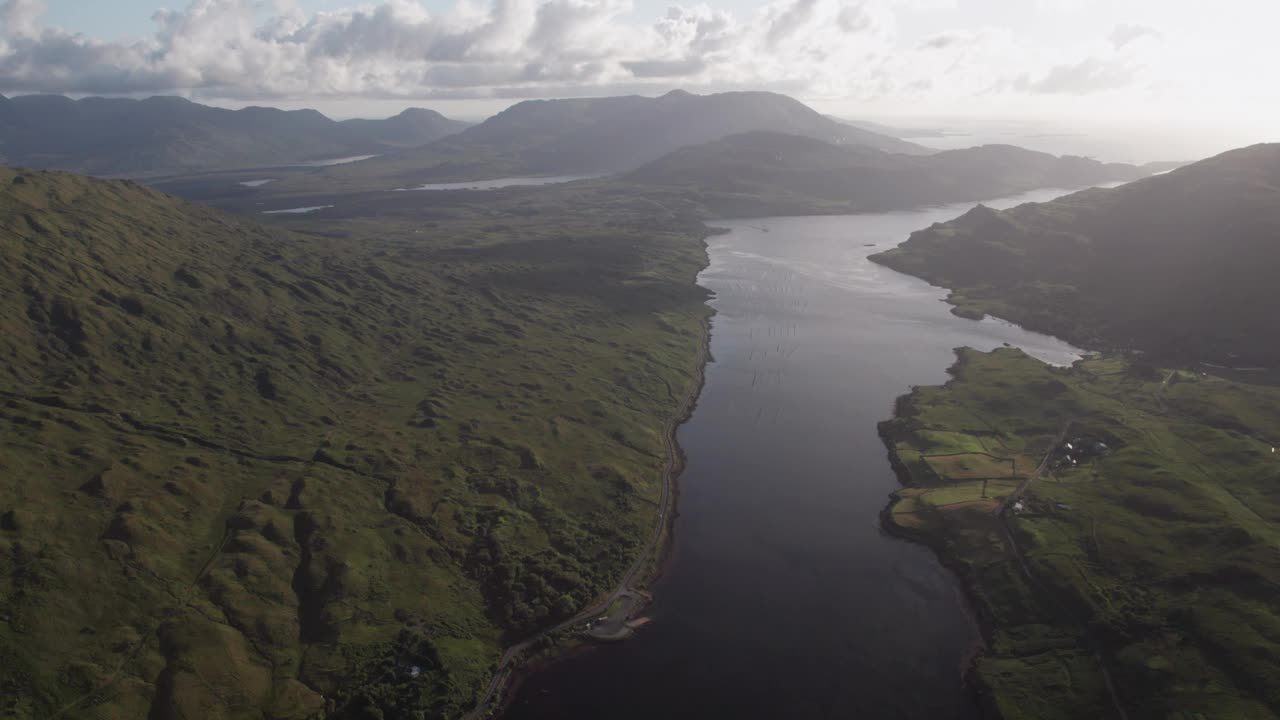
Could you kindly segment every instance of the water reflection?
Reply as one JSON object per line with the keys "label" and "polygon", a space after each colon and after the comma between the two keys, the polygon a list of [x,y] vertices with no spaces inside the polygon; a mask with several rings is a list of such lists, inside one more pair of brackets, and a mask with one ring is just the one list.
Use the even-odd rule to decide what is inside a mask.
{"label": "water reflection", "polygon": [[[927,550],[883,535],[877,517],[896,483],[875,425],[891,414],[893,401],[913,385],[943,382],[959,345],[988,349],[1010,343],[1054,363],[1070,363],[1078,352],[1063,342],[995,320],[971,321],[950,314],[941,289],[868,262],[865,256],[903,241],[911,231],[963,214],[968,205],[875,215],[782,218],[718,223],[732,232],[710,239],[710,264],[699,281],[715,293],[711,364],[695,415],[678,433],[689,460],[680,488],[672,561],[656,587],[655,622],[623,645],[598,648],[533,676],[518,693],[508,718],[646,719],[659,718],[971,718],[977,713],[961,681],[961,660],[979,638],[953,579]],[[1047,190],[987,204],[999,207],[1061,195]]]}

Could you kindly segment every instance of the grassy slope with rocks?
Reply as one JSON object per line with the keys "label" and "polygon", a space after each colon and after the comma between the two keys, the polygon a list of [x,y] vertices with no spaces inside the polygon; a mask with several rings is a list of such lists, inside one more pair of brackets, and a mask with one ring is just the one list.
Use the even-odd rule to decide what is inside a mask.
{"label": "grassy slope with rocks", "polygon": [[[1271,447],[1280,433],[1280,389],[1189,372],[1160,370],[1123,356],[1094,356],[1068,368],[1054,368],[1011,348],[984,353],[962,348],[950,382],[941,387],[921,387],[899,400],[896,417],[880,427],[903,482],[884,518],[889,529],[927,543],[966,581],[990,643],[974,667],[977,682],[994,714],[1009,720],[1119,716],[1118,705],[1129,718],[1273,718],[1280,715],[1280,525],[1280,462]],[[996,514],[999,503],[1038,465],[1069,421],[1067,436],[1106,441],[1113,452],[1052,468],[1030,486],[1022,513]]]}
{"label": "grassy slope with rocks", "polygon": [[1206,361],[1233,366],[1280,365],[1280,336],[1275,333],[1274,309],[1280,304],[1280,284],[1274,281],[1280,254],[1280,143],[1239,149],[1167,173],[1109,190],[1088,190],[1045,203],[1026,204],[1000,213],[981,206],[957,219],[916,232],[900,247],[872,256],[872,260],[952,290],[950,299],[965,316],[996,315],[1090,348],[1137,348],[1176,361]]}
{"label": "grassy slope with rocks", "polygon": [[61,173],[0,170],[0,429],[0,710],[13,718],[302,718],[324,711],[335,717],[455,717],[483,688],[504,643],[571,614],[612,586],[651,527],[664,457],[661,430],[687,388],[708,313],[693,278],[705,262],[701,227],[622,201],[575,214],[557,202],[499,197],[427,213],[296,221],[305,235],[233,217],[123,181],[98,181]]}

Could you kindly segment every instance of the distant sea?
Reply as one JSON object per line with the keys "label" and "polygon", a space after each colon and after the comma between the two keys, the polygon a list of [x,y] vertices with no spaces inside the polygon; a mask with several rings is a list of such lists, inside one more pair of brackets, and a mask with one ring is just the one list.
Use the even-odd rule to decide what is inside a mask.
{"label": "distant sea", "polygon": [[[963,148],[987,144],[1007,144],[1058,155],[1075,155],[1089,157],[1106,162],[1146,163],[1156,161],[1199,160],[1231,149],[1269,140],[1264,137],[1226,136],[1182,130],[1155,129],[1093,130],[1084,131],[1046,126],[962,127],[934,124],[941,132],[906,139],[924,146],[945,150]],[[1280,140],[1280,132],[1270,141]]]}

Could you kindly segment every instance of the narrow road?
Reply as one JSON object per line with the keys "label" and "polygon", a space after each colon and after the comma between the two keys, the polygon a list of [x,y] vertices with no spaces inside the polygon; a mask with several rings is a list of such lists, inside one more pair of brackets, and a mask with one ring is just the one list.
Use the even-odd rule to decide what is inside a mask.
{"label": "narrow road", "polygon": [[1170,370],[1155,393],[1154,398],[1160,414],[1165,414],[1167,410],[1163,397],[1171,381],[1176,376],[1176,371]]}
{"label": "narrow road", "polygon": [[1128,715],[1118,696],[1112,676],[1097,642],[1086,623],[1080,620],[1073,611],[1039,583],[1019,545],[1008,523],[1008,517],[1004,510],[1022,496],[1034,481],[1046,470],[1055,450],[1063,443],[1074,421],[1068,420],[1047,451],[1041,463],[1034,472],[1027,477],[1012,494],[1003,501],[997,511],[998,522],[1006,543],[1031,587],[1053,604],[1079,627],[1088,647],[1094,654],[1108,692],[1109,698],[1118,718],[1128,720]]}
{"label": "narrow road", "polygon": [[[496,672],[484,695],[474,708],[464,716],[464,720],[479,720],[488,716],[494,701],[499,698],[522,653],[538,641],[552,634],[586,622],[599,616],[623,595],[635,595],[633,584],[642,577],[654,552],[658,548],[667,525],[672,505],[674,477],[680,468],[681,460],[675,437],[678,425],[689,415],[702,386],[709,341],[709,328],[705,327],[695,362],[695,378],[676,410],[664,425],[663,437],[666,459],[661,478],[661,492],[652,532],[648,540],[620,580],[618,586],[604,599],[567,620],[540,632],[508,648],[500,658]],[[632,610],[640,605],[631,603]]]}
{"label": "narrow road", "polygon": [[1055,450],[1063,443],[1074,421],[1068,420],[1051,444],[1038,467],[1021,482],[1013,493],[1006,497],[997,507],[995,513],[1002,516],[1009,506],[1021,498],[1035,480],[1046,470]]}

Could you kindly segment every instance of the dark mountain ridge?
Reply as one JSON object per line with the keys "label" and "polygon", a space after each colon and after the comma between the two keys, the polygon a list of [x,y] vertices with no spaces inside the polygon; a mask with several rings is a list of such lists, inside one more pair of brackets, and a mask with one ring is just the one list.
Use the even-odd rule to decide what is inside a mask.
{"label": "dark mountain ridge", "polygon": [[657,98],[629,96],[577,99],[533,100],[521,102],[460,133],[427,146],[344,167],[328,169],[322,174],[335,181],[380,178],[402,183],[450,179],[479,179],[515,175],[603,174],[633,169],[681,147],[701,144],[743,132],[763,130],[810,137],[841,145],[866,147],[891,152],[922,154],[930,151],[915,144],[834,121],[791,97],[769,92],[732,92],[702,96],[676,90]]}
{"label": "dark mountain ridge", "polygon": [[1001,213],[982,206],[953,221],[916,232],[900,247],[873,257],[876,261],[951,289],[961,312],[995,314],[1089,347],[1138,348],[1170,359],[1274,366],[1280,362],[1280,337],[1276,337],[1273,310],[1280,305],[1280,286],[1274,279],[1280,264],[1280,144],[1263,144],[1236,150],[1111,190],[1088,190],[1047,203],[1027,204]]}
{"label": "dark mountain ridge", "polygon": [[468,126],[429,110],[413,109],[386,120],[333,121],[315,110],[288,111],[266,107],[251,107],[235,110],[204,106],[179,97],[158,96],[141,100],[93,97],[77,100],[59,95],[26,95],[0,101],[0,159],[10,165],[71,170],[98,175],[151,176],[219,169],[296,163],[336,157],[378,153],[428,143]]}
{"label": "dark mountain ridge", "polygon": [[397,115],[386,119],[351,119],[339,121],[339,125],[376,142],[395,147],[415,147],[429,143],[447,135],[459,132],[470,126],[470,123],[451,119],[434,110],[422,108],[408,108]]}
{"label": "dark mountain ridge", "polygon": [[647,186],[668,188],[692,195],[713,215],[738,217],[819,212],[878,212],[943,203],[987,199],[1045,187],[1070,187],[1136,179],[1149,174],[1146,168],[1122,164],[1106,164],[1080,157],[1059,157],[1003,144],[940,152],[924,156],[889,153],[861,146],[836,145],[814,138],[768,132],[755,132],[736,135],[702,145],[683,148],[620,177],[619,181]]}

